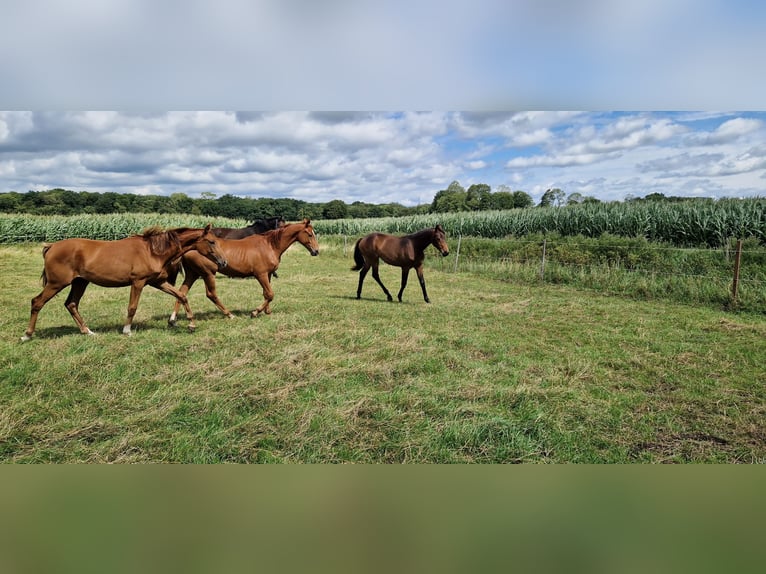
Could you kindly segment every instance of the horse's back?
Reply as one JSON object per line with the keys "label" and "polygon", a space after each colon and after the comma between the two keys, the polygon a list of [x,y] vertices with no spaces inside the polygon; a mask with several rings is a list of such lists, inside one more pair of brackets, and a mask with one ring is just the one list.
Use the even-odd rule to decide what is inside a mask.
{"label": "horse's back", "polygon": [[248,236],[252,234],[249,228],[214,228],[212,231],[215,236],[219,238],[226,239],[240,239]]}
{"label": "horse's back", "polygon": [[148,264],[148,249],[143,238],[131,237],[114,241],[97,240],[82,238],[70,238],[53,243],[44,250],[44,264],[46,274],[50,280],[70,281],[73,277],[80,277],[102,286],[121,286],[128,285],[132,271]]}
{"label": "horse's back", "polygon": [[377,232],[373,232],[362,238],[359,243],[359,246],[364,258],[371,262],[379,258],[389,265],[400,266],[408,266],[414,260],[415,256],[411,241],[407,237],[403,237]]}
{"label": "horse's back", "polygon": [[191,265],[198,274],[203,275],[219,272],[231,277],[248,277],[253,275],[260,269],[274,266],[274,260],[278,266],[278,258],[269,255],[273,251],[266,236],[258,234],[252,234],[238,239],[232,238],[219,238],[218,247],[226,256],[227,264],[224,269],[220,269],[216,263],[194,251],[187,252],[183,257],[184,265]]}

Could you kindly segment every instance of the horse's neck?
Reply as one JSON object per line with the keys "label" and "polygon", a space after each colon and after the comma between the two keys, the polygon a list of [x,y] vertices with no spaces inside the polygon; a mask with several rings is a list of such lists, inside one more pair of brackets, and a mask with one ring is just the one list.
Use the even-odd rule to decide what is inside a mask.
{"label": "horse's neck", "polygon": [[418,251],[424,251],[427,246],[432,242],[433,238],[433,230],[428,229],[410,235],[409,237],[415,246]]}
{"label": "horse's neck", "polygon": [[162,256],[165,265],[181,257],[193,249],[196,241],[191,241],[186,244],[186,237],[179,236],[175,242],[169,241],[171,246],[163,257]]}
{"label": "horse's neck", "polygon": [[274,249],[280,257],[282,253],[296,241],[297,237],[301,230],[301,228],[297,226],[294,230],[287,227],[282,228],[274,231],[271,236],[271,243]]}

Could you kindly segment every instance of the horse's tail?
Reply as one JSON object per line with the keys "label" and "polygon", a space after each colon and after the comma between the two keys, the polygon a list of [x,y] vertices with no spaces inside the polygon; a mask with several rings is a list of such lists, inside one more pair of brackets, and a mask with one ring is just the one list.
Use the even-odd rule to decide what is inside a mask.
{"label": "horse's tail", "polygon": [[355,245],[354,252],[354,257],[355,265],[350,269],[353,271],[360,271],[364,267],[365,263],[364,259],[361,253],[359,246],[361,239],[358,239]]}
{"label": "horse's tail", "polygon": [[[44,266],[41,274],[41,278],[42,286],[45,287],[48,281],[46,271]],[[43,245],[42,254],[44,260],[45,257],[52,245],[52,243],[44,243]]]}

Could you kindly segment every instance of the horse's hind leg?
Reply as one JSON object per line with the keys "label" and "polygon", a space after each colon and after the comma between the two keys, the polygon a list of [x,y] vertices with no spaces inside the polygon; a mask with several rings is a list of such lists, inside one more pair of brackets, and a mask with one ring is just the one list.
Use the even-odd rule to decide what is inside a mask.
{"label": "horse's hind leg", "polygon": [[260,313],[264,312],[267,314],[271,314],[270,303],[274,297],[274,292],[270,285],[268,274],[259,274],[255,276],[261,285],[262,287],[264,300],[262,304],[254,310],[251,314],[252,317],[257,317]]}
{"label": "horse's hind leg", "polygon": [[[174,328],[177,324],[177,315],[180,308],[183,303],[182,299],[184,297],[186,297],[192,286],[198,277],[197,275],[187,268],[184,281],[179,289],[171,291],[161,285],[155,286],[160,290],[170,294],[176,298],[173,310],[168,320],[168,325]],[[190,310],[185,307],[188,318]],[[173,286],[172,282],[168,281],[168,285]],[[179,293],[182,297],[182,298],[178,298]]]}
{"label": "horse's hind leg", "polygon": [[89,282],[81,278],[75,278],[72,283],[69,294],[65,302],[65,306],[78,326],[82,334],[93,335],[95,334],[88,328],[79,312],[79,303],[89,283]]}
{"label": "horse's hind leg", "polygon": [[40,311],[48,301],[61,291],[66,285],[57,286],[50,283],[47,283],[40,294],[33,298],[31,302],[31,312],[28,327],[21,339],[23,341],[29,340],[34,334],[37,319]]}
{"label": "horse's hind leg", "polygon": [[364,266],[360,272],[358,284],[357,295],[357,299],[360,299],[364,280],[369,270],[369,266]]}
{"label": "horse's hind leg", "polygon": [[207,297],[227,318],[234,318],[234,315],[224,305],[217,295],[215,275],[212,274],[202,277],[205,284]]}
{"label": "horse's hind leg", "polygon": [[388,302],[394,300],[391,294],[384,285],[381,280],[379,274],[378,263],[376,262],[372,267],[372,273],[373,277],[380,286],[384,292],[387,297]]}
{"label": "horse's hind leg", "polygon": [[402,274],[401,285],[400,290],[398,294],[398,300],[401,304],[402,300],[402,295],[407,284],[408,280],[408,276],[410,271],[410,267],[402,267]]}

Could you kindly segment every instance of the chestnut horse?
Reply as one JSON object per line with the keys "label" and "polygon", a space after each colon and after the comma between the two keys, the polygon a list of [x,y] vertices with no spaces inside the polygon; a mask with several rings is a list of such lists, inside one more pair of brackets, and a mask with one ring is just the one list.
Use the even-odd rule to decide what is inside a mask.
{"label": "chestnut horse", "polygon": [[[207,296],[225,316],[231,318],[235,317],[217,297],[215,275],[219,271],[228,277],[255,277],[262,286],[264,302],[250,314],[255,318],[262,312],[271,313],[270,304],[274,296],[270,281],[271,275],[277,270],[283,253],[296,241],[301,243],[314,256],[319,255],[319,245],[309,219],[305,219],[300,223],[289,224],[282,228],[236,240],[218,239],[218,245],[225,255],[228,263],[224,269],[194,252],[187,253],[182,259],[185,275],[185,279],[179,290],[182,294],[186,295],[196,280],[201,277],[205,283]],[[177,301],[168,323],[175,326],[180,304]]]}
{"label": "chestnut horse", "polygon": [[389,302],[393,300],[390,293],[383,284],[380,278],[378,269],[380,258],[389,265],[402,267],[401,287],[398,294],[398,301],[402,302],[402,295],[407,283],[409,273],[411,269],[415,269],[421,286],[425,302],[430,303],[423,274],[424,251],[429,245],[433,245],[443,256],[448,256],[449,250],[446,241],[446,235],[440,224],[435,227],[422,230],[412,234],[400,237],[381,233],[372,233],[358,240],[355,245],[354,254],[355,266],[350,269],[354,271],[361,271],[359,278],[357,293],[357,299],[361,298],[362,287],[366,275],[372,267],[372,276],[382,288]]}
{"label": "chestnut horse", "polygon": [[65,306],[83,334],[94,335],[86,325],[78,310],[79,302],[90,282],[105,287],[131,287],[127,318],[122,333],[129,335],[142,290],[147,284],[174,296],[180,304],[184,304],[191,331],[195,328],[192,312],[186,297],[167,281],[169,263],[187,253],[193,251],[225,267],[226,261],[208,224],[204,229],[180,228],[163,231],[157,228],[150,229],[141,234],[114,241],[105,241],[77,238],[72,238],[45,245],[43,249],[44,267],[42,274],[43,291],[32,299],[30,323],[21,341],[29,340],[33,335],[38,315],[45,304],[65,287],[72,285]]}
{"label": "chestnut horse", "polygon": [[[241,239],[256,234],[261,234],[271,230],[278,229],[286,225],[285,220],[280,216],[256,220],[249,225],[243,228],[228,228],[216,227],[212,228],[212,232],[217,238],[232,239]],[[178,274],[181,270],[181,259],[179,258],[168,266],[168,282],[175,286]],[[276,271],[272,276],[277,277]]]}

